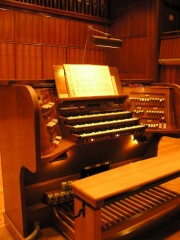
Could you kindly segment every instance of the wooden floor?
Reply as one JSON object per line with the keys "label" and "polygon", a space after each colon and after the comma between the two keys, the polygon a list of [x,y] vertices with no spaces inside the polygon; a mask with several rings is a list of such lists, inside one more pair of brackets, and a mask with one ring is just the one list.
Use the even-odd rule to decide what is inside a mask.
{"label": "wooden floor", "polygon": [[5,227],[1,227],[0,230],[0,239],[3,240],[13,240],[12,236],[11,236]]}
{"label": "wooden floor", "polygon": [[[164,237],[162,238],[163,237],[159,235],[157,236],[153,239],[151,240],[179,240],[180,238],[180,230],[178,231],[176,231],[172,233],[170,232],[168,237]],[[9,233],[5,227],[1,227],[0,230],[0,240],[13,240],[12,236]],[[44,240],[61,240],[61,237],[60,237],[56,235],[56,236],[51,237],[53,238],[44,238]],[[146,239],[131,239],[134,240],[148,240]]]}
{"label": "wooden floor", "polygon": [[[164,234],[162,233],[160,233],[151,239],[148,240],[179,240],[180,238],[180,230],[174,231],[170,232],[172,231],[170,230],[167,237],[167,234],[166,237],[163,237]],[[12,236],[9,233],[5,227],[1,227],[0,230],[0,240],[14,240]],[[60,240],[63,239],[57,234],[51,234],[52,229],[48,232],[50,232],[49,236],[51,235],[53,236],[49,238],[48,236],[48,239],[46,234],[46,237],[41,240]],[[140,238],[142,239],[131,239],[134,240],[146,240],[148,239],[144,239]],[[40,237],[40,240],[42,239]],[[179,228],[180,229],[180,225]]]}
{"label": "wooden floor", "polygon": [[[12,236],[9,233],[5,227],[4,224],[3,214],[4,210],[3,191],[2,177],[1,172],[1,164],[0,167],[0,240],[13,240]],[[171,138],[167,137],[163,137],[159,145],[158,153],[163,153],[163,154],[167,152],[172,152],[172,154],[176,154],[177,151],[180,151],[180,139]],[[179,229],[174,232],[173,231],[171,232],[170,230],[169,236],[167,236],[163,238],[159,235],[155,236],[157,237],[152,240],[179,240],[180,238],[180,226],[179,224]],[[58,237],[55,237],[55,236],[52,238],[44,238],[47,239],[59,240],[62,238]],[[140,240],[147,240],[145,239],[137,239]],[[134,240],[138,240],[136,239],[131,239]]]}

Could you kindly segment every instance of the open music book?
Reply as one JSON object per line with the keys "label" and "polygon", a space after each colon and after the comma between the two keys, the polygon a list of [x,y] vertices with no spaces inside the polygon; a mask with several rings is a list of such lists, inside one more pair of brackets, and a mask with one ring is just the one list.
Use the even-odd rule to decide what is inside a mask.
{"label": "open music book", "polygon": [[68,87],[68,93],[69,97],[75,97],[94,96],[113,95],[117,95],[118,93],[115,80],[110,74],[109,68],[108,66],[100,65],[78,64],[64,64],[63,66],[66,79],[67,89]]}

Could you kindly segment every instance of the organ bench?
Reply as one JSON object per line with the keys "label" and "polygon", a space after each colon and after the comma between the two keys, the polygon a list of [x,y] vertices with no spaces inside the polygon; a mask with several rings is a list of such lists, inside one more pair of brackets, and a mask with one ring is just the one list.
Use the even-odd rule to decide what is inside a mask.
{"label": "organ bench", "polygon": [[76,181],[72,183],[72,188],[75,195],[75,214],[78,214],[80,209],[82,213],[81,216],[75,219],[75,240],[85,240],[115,239],[121,235],[123,230],[130,228],[132,226],[141,226],[151,222],[159,216],[178,206],[180,202],[179,193],[171,189],[167,189],[162,183],[172,178],[180,183],[180,178],[176,176],[179,174],[179,162],[180,152],[172,157],[171,153],[165,157],[163,154],[152,158],[140,161],[123,166]]}

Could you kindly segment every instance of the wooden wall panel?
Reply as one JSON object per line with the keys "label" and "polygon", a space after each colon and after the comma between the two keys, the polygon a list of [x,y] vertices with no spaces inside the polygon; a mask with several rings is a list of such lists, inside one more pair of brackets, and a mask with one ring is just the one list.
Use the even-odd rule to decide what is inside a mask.
{"label": "wooden wall panel", "polygon": [[160,50],[159,57],[160,59],[167,58],[180,58],[180,37],[171,37],[173,38],[161,39],[160,44]]}
{"label": "wooden wall panel", "polygon": [[111,54],[110,61],[114,66],[118,68],[122,80],[134,81],[138,80],[153,81],[157,81],[157,54],[158,50],[157,41],[158,7],[159,1],[151,0],[138,0],[134,1],[130,0],[124,1],[114,0],[112,4],[112,9],[113,13],[112,18],[113,23],[111,28],[112,32],[112,36],[123,39],[122,48],[116,52],[112,49]]}
{"label": "wooden wall panel", "polygon": [[147,36],[148,32],[147,22],[148,20],[148,7],[149,9],[148,1],[140,0],[136,1],[132,1],[128,0],[126,1],[127,2],[123,1],[114,0],[112,4],[113,4],[113,17],[112,15],[113,21],[112,28],[113,36],[124,38],[133,37],[143,36]]}
{"label": "wooden wall panel", "polygon": [[[88,29],[88,26],[92,24],[89,24],[84,22],[74,21],[69,21],[69,41],[68,45],[71,47],[78,47],[83,48],[85,47],[86,39],[87,41],[87,48],[93,48],[95,47],[90,44],[90,39],[92,35],[99,35],[104,36],[104,35],[95,31],[91,30]],[[106,33],[110,33],[110,28],[105,26],[100,26],[96,24],[92,25],[92,27],[96,30],[102,31],[102,32]]]}
{"label": "wooden wall panel", "polygon": [[113,32],[113,37],[122,38],[127,38],[129,34],[129,18],[127,12],[128,14],[128,4],[124,4],[124,1],[113,0],[113,7],[112,5],[113,11],[112,19],[113,23],[111,28],[112,34]]}
{"label": "wooden wall panel", "polygon": [[35,14],[25,13],[20,12],[16,12],[15,15],[15,41],[21,43],[41,43],[41,33],[42,29],[41,22],[41,16],[39,16]]}
{"label": "wooden wall panel", "polygon": [[[3,69],[0,73],[0,78],[3,79],[45,79],[54,78],[52,66],[57,64],[70,63],[75,63],[82,64],[85,45],[87,34],[88,34],[87,42],[86,61],[83,63],[98,64],[108,64],[108,60],[109,52],[104,49],[95,47],[90,44],[90,35],[94,33],[88,30],[88,25],[92,23],[92,22],[70,19],[57,16],[44,15],[40,13],[15,9],[9,10],[4,10],[0,9],[0,41],[1,45],[0,60],[0,65]],[[110,33],[110,27],[97,22],[97,24],[93,23],[94,28],[101,31]]]}
{"label": "wooden wall panel", "polygon": [[155,82],[159,81],[158,80],[158,63],[157,61],[159,53],[159,34],[158,30],[159,26],[160,10],[160,1],[152,0],[154,1],[149,1],[148,8],[148,15],[145,17],[148,17],[147,34],[148,56],[147,54],[147,78]]}
{"label": "wooden wall panel", "polygon": [[135,73],[143,73],[145,76],[147,72],[147,64],[148,48],[148,44],[146,36],[145,38],[130,38],[128,42],[128,53],[129,69],[128,69],[130,73],[134,72]]}
{"label": "wooden wall panel", "polygon": [[54,79],[53,65],[61,65],[65,63],[66,63],[66,48],[62,47],[48,46],[43,46],[43,78],[46,79]]}
{"label": "wooden wall panel", "polygon": [[57,18],[53,17],[43,16],[42,19],[42,43],[44,44],[53,45],[66,46],[68,43],[68,20],[66,19]]}
{"label": "wooden wall panel", "polygon": [[175,37],[170,37],[162,39],[161,38],[160,44],[160,48],[159,59],[160,63],[159,68],[159,81],[162,82],[169,83],[180,84],[180,37],[178,36],[173,36]]}
{"label": "wooden wall panel", "polygon": [[17,44],[16,47],[16,57],[15,61],[16,75],[16,79],[42,79],[42,46],[35,45],[29,44]]}
{"label": "wooden wall panel", "polygon": [[[148,39],[145,37],[143,38],[132,38],[124,40],[124,44],[125,46],[121,49],[120,49],[117,57],[119,58],[119,63],[120,75],[122,79],[148,79],[148,56],[148,42],[147,44]],[[116,52],[113,54],[115,55],[118,53]]]}
{"label": "wooden wall panel", "polygon": [[68,48],[67,51],[67,63],[72,64],[95,64],[108,65],[108,54],[107,50],[93,50],[87,49],[85,53],[84,63],[83,61],[84,53],[84,49],[74,48]]}
{"label": "wooden wall panel", "polygon": [[14,12],[7,10],[0,9],[0,41],[14,41]]}
{"label": "wooden wall panel", "polygon": [[84,48],[85,44],[86,37],[88,32],[88,24],[83,22],[75,21],[69,21],[69,32],[68,45],[71,46]]}
{"label": "wooden wall panel", "polygon": [[110,65],[112,66],[116,66],[118,61],[118,66],[119,70],[121,73],[121,75],[123,78],[126,77],[128,69],[128,39],[124,39],[123,37],[122,41],[123,39],[123,47],[122,47],[118,49],[111,49],[111,58]]}
{"label": "wooden wall panel", "polygon": [[161,67],[160,65],[159,76],[159,82],[164,83],[168,83],[179,84],[180,86],[180,66],[172,66],[162,65]]}
{"label": "wooden wall panel", "polygon": [[70,64],[81,64],[83,63],[83,59],[84,49],[82,48],[68,48],[67,51],[67,63]]}
{"label": "wooden wall panel", "polygon": [[102,49],[92,50],[94,49],[90,50],[87,50],[87,55],[85,61],[86,64],[94,64],[105,65],[109,65],[108,58],[108,49],[104,48],[103,49],[101,48]]}
{"label": "wooden wall panel", "polygon": [[147,36],[148,22],[148,10],[149,6],[148,3],[149,1],[140,0],[138,1],[132,1],[129,5],[129,9],[128,13],[129,19],[129,36],[133,37],[142,36]]}
{"label": "wooden wall panel", "polygon": [[11,79],[15,79],[15,68],[14,61],[15,55],[14,44],[12,43],[0,43],[0,80],[3,79],[1,80]]}

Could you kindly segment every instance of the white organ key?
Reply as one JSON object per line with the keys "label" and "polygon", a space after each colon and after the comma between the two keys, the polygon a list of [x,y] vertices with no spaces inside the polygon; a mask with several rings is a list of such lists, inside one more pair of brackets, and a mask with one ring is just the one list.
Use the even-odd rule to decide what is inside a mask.
{"label": "white organ key", "polygon": [[90,123],[80,124],[74,125],[73,127],[77,129],[78,128],[89,127],[94,126],[98,126],[111,124],[116,123],[131,122],[133,120],[139,120],[136,118],[129,118],[127,119],[121,119],[109,121],[99,122]]}
{"label": "white organ key", "polygon": [[120,111],[118,112],[110,112],[106,113],[90,114],[86,115],[72,116],[67,117],[68,120],[77,119],[81,119],[95,117],[111,116],[123,115],[131,112],[127,111]]}
{"label": "white organ key", "polygon": [[80,137],[88,137],[92,136],[101,135],[109,133],[114,133],[123,132],[127,130],[140,129],[146,127],[146,125],[137,125],[135,126],[126,127],[120,128],[107,130],[97,131],[99,132],[84,133],[80,134]]}

